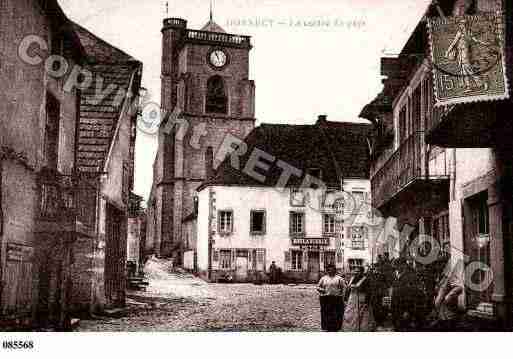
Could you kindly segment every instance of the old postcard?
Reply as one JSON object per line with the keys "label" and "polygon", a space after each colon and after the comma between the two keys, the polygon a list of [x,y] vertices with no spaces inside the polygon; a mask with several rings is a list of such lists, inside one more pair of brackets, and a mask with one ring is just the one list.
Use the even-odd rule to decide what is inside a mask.
{"label": "old postcard", "polygon": [[[183,333],[251,332],[254,338],[276,332],[318,333],[329,342],[335,338],[324,332],[336,332],[341,341],[391,339],[400,332],[471,332],[510,332],[513,326],[513,158],[510,86],[512,65],[513,2],[503,0],[321,0],[317,1],[199,0],[0,0],[0,309],[1,353],[32,352],[65,333],[103,343],[102,333],[173,333],[164,343]],[[304,341],[311,349],[331,346]]]}

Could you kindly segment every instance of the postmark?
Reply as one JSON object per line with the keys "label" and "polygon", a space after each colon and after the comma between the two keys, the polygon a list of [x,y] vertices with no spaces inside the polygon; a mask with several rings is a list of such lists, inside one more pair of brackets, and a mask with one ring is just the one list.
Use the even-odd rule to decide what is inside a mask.
{"label": "postmark", "polygon": [[502,14],[485,14],[458,16],[454,17],[429,19],[428,23],[434,79],[434,87],[437,105],[449,105],[479,101],[487,101],[500,100],[509,98],[504,56],[504,24]]}

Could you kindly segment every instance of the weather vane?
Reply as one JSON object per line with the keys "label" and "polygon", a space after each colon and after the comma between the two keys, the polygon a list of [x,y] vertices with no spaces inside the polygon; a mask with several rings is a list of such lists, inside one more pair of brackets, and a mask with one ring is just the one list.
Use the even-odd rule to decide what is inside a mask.
{"label": "weather vane", "polygon": [[170,15],[169,14],[169,2],[166,2],[166,16]]}
{"label": "weather vane", "polygon": [[213,2],[214,1],[210,0],[210,21],[213,21]]}

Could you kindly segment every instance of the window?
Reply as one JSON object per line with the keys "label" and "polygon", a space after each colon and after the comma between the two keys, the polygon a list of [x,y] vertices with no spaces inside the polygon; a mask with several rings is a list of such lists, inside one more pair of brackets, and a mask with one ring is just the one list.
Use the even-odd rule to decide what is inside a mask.
{"label": "window", "polygon": [[337,205],[339,201],[343,201],[344,200],[342,196],[338,193],[337,189],[332,188],[328,188],[325,192],[323,198],[323,206],[326,210],[327,209],[337,210]]}
{"label": "window", "polygon": [[210,78],[207,82],[206,113],[217,113],[226,114],[228,102],[227,97],[225,91],[225,87],[224,82],[221,76],[216,75]]}
{"label": "window", "polygon": [[352,249],[356,249],[361,250],[365,249],[365,236],[366,228],[363,226],[356,226],[351,228],[351,245]]}
{"label": "window", "polygon": [[214,154],[213,147],[209,146],[206,150],[205,153],[205,175],[207,179],[211,179],[213,177],[214,171]]}
{"label": "window", "polygon": [[304,191],[298,188],[292,188],[291,191],[291,206],[296,207],[301,207],[305,206],[305,200],[306,196]]}
{"label": "window", "polygon": [[[491,249],[489,231],[489,220],[488,197],[487,190],[466,200],[464,206],[464,222],[465,226],[464,247],[464,252],[469,258],[469,263],[478,262],[491,266]],[[488,282],[492,284],[482,290],[474,290],[468,287],[467,292],[468,304],[469,308],[476,308],[480,303],[487,302],[491,302],[494,285],[493,278],[490,271],[480,269],[473,272],[471,280],[476,285]]]}
{"label": "window", "polygon": [[363,259],[349,259],[348,262],[350,271],[352,271],[356,269],[356,268],[360,268],[363,267],[364,263]]}
{"label": "window", "polygon": [[266,230],[266,215],[265,211],[251,211],[250,226],[251,235],[252,234],[264,234]]}
{"label": "window", "polygon": [[305,217],[304,213],[300,212],[291,212],[290,217],[290,232],[292,236],[297,236],[304,235],[305,233]]}
{"label": "window", "polygon": [[303,266],[302,259],[303,261],[303,255],[302,251],[292,251],[291,254],[291,269],[294,270],[302,270]]}
{"label": "window", "polygon": [[326,235],[330,235],[335,234],[336,230],[335,226],[336,224],[335,219],[335,215],[331,214],[324,214],[324,234]]}
{"label": "window", "polygon": [[354,200],[355,208],[355,209],[359,210],[361,209],[363,205],[365,200],[365,196],[363,191],[353,191],[352,194]]}
{"label": "window", "polygon": [[221,269],[231,269],[232,265],[231,266],[232,260],[232,254],[231,250],[221,250],[219,254],[220,256],[219,260],[220,264],[219,264]]}
{"label": "window", "polygon": [[46,113],[45,144],[45,149],[46,163],[48,168],[52,169],[57,170],[58,166],[59,138],[60,114],[60,103],[49,93],[47,94]]}
{"label": "window", "polygon": [[233,232],[233,212],[231,211],[220,211],[218,220],[219,222],[219,233],[224,234],[228,234]]}
{"label": "window", "polygon": [[123,161],[122,170],[122,199],[124,203],[128,203],[127,202],[129,198],[129,194],[132,188],[132,183],[130,183],[131,177],[131,173],[129,164],[127,161]]}
{"label": "window", "polygon": [[432,235],[435,240],[439,243],[442,249],[444,249],[447,243],[450,243],[450,233],[449,218],[449,214],[447,213],[434,218],[432,226]]}
{"label": "window", "polygon": [[324,253],[324,264],[325,268],[326,268],[331,265],[336,265],[336,258],[335,251],[327,251],[325,252]]}
{"label": "window", "polygon": [[422,104],[421,99],[421,86],[419,85],[414,91],[412,95],[412,119],[411,124],[410,135],[411,135],[420,130],[421,122],[421,112],[422,112],[421,108]]}
{"label": "window", "polygon": [[400,144],[407,139],[407,107],[405,106],[400,110],[399,117],[399,144]]}

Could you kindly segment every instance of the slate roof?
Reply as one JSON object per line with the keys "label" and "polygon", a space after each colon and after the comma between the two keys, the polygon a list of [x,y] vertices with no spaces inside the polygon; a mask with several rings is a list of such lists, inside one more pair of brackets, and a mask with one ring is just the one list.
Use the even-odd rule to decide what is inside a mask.
{"label": "slate roof", "polygon": [[[126,95],[130,89],[132,77],[137,81],[136,87],[140,85],[140,79],[141,63],[129,55],[109,44],[79,25],[74,23],[74,28],[86,52],[87,64],[86,68],[93,73],[93,85],[81,92],[80,119],[78,137],[77,160],[77,166],[80,171],[92,173],[102,172],[117,126]],[[103,91],[108,92],[108,96],[99,96]],[[112,87],[112,91],[107,90]]]}
{"label": "slate roof", "polygon": [[[280,160],[304,172],[314,168],[320,169],[322,180],[329,186],[340,186],[341,178],[369,178],[369,149],[367,137],[371,135],[372,126],[367,124],[348,123],[325,121],[320,121],[314,125],[297,125],[263,124],[255,129],[244,139],[248,149],[245,155],[240,157],[240,170],[232,167],[229,156],[218,168],[213,177],[202,184],[201,189],[211,185],[270,186],[275,186],[284,170],[275,163]],[[266,176],[266,181],[262,183],[246,174],[242,171],[255,147],[273,156],[277,159],[268,171],[256,171]],[[300,186],[305,176],[300,177],[292,176],[286,186]]]}
{"label": "slate roof", "polygon": [[209,20],[206,25],[202,28],[201,27],[201,31],[215,32],[218,33],[226,33],[226,31],[220,26],[212,20]]}

